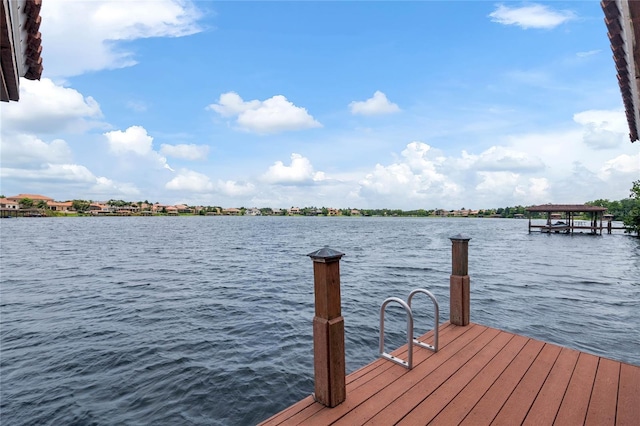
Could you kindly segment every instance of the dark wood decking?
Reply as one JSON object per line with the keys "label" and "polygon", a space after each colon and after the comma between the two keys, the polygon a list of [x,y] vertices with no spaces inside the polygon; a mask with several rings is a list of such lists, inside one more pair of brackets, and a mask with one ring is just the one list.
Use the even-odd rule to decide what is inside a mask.
{"label": "dark wood decking", "polygon": [[[379,359],[347,376],[347,400],[335,408],[327,408],[308,397],[266,420],[263,425],[295,424],[314,425],[342,424],[347,425],[390,425],[394,424],[413,425],[427,424],[448,425],[517,425],[640,425],[640,367],[618,362],[476,324],[461,327],[446,323],[440,326],[440,349],[438,353],[416,347],[414,351],[414,368],[410,371],[387,360]],[[406,357],[406,345],[392,354]],[[431,332],[421,338],[430,341]]]}

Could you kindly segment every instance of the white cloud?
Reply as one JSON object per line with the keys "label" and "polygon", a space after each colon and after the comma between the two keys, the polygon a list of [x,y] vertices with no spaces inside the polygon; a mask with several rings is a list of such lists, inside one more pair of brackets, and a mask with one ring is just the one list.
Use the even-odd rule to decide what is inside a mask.
{"label": "white cloud", "polygon": [[204,192],[210,192],[214,190],[215,186],[211,181],[208,176],[191,170],[183,169],[178,172],[176,176],[165,185],[165,188],[169,190],[184,191],[199,193]]}
{"label": "white cloud", "polygon": [[188,160],[205,160],[209,152],[209,146],[204,145],[186,144],[171,145],[167,144],[162,144],[160,150],[161,155]]}
{"label": "white cloud", "polygon": [[444,160],[442,157],[430,158],[431,147],[427,144],[420,142],[412,142],[401,153],[402,157],[399,161],[387,166],[377,164],[372,172],[367,174],[360,182],[360,196],[371,197],[381,196],[390,203],[400,204],[401,200],[405,203],[425,202],[438,199],[442,202],[456,197],[462,189],[440,170]]}
{"label": "white cloud", "polygon": [[166,169],[173,171],[173,169],[168,165],[165,157],[153,150],[153,138],[147,134],[147,130],[140,126],[132,126],[124,131],[119,130],[103,133],[109,144],[110,150],[117,155],[121,155],[129,153],[133,153],[141,157],[145,157],[150,158]]}
{"label": "white cloud", "polygon": [[560,11],[554,10],[545,5],[535,4],[531,4],[519,7],[510,7],[500,4],[496,10],[489,14],[493,21],[505,25],[515,25],[525,29],[533,28],[540,29],[552,29],[570,20],[574,19],[575,16],[573,12],[564,10]]}
{"label": "white cloud", "polygon": [[141,194],[139,190],[132,183],[118,183],[104,177],[97,177],[88,169],[84,166],[76,164],[44,164],[40,167],[29,169],[0,167],[0,177],[4,180],[12,181],[14,187],[22,187],[31,180],[33,187],[42,189],[47,188],[57,189],[61,184],[68,190],[73,187],[75,193],[65,193],[63,199],[79,197],[81,193],[98,195],[119,196],[128,196]]}
{"label": "white cloud", "polygon": [[322,172],[315,172],[311,162],[306,158],[299,154],[293,153],[291,156],[291,166],[286,166],[280,161],[275,162],[262,177],[265,182],[276,184],[297,184],[321,181],[325,179],[325,174]]}
{"label": "white cloud", "polygon": [[19,177],[25,180],[39,180],[53,182],[57,182],[64,181],[80,183],[91,183],[96,181],[95,176],[86,167],[75,164],[45,164],[38,168],[23,169],[2,168],[2,178],[12,178]]}
{"label": "white cloud", "polygon": [[581,52],[576,53],[576,56],[580,58],[584,58],[596,55],[600,53],[602,51],[598,49],[599,50],[593,50]]}
{"label": "white cloud", "polygon": [[261,108],[262,102],[258,100],[254,100],[246,102],[235,92],[228,92],[220,95],[218,104],[210,104],[207,108],[215,111],[224,117],[231,117],[242,114],[244,112],[253,109]]}
{"label": "white cloud", "polygon": [[233,197],[242,197],[250,195],[254,193],[256,189],[255,185],[249,182],[242,183],[232,180],[222,181],[224,180],[217,180],[216,191],[225,195]]}
{"label": "white cloud", "polygon": [[97,177],[95,185],[90,188],[90,191],[95,194],[119,194],[132,196],[133,195],[140,195],[141,193],[139,189],[134,185],[130,183],[123,183],[114,181],[105,177]]}
{"label": "white cloud", "polygon": [[20,102],[2,103],[0,109],[2,116],[2,132],[7,133],[11,131],[34,133],[51,133],[64,131],[81,132],[93,127],[102,126],[97,120],[101,118],[102,114],[99,104],[90,96],[85,97],[75,89],[63,87],[54,83],[49,79],[44,78],[39,81],[34,81],[21,78],[20,83]]}
{"label": "white cloud", "polygon": [[474,161],[472,167],[477,170],[490,171],[512,171],[517,172],[530,171],[528,172],[544,170],[545,166],[539,157],[522,152],[500,146],[493,146],[483,152],[478,156],[470,156]]}
{"label": "white cloud", "polygon": [[12,167],[19,166],[25,168],[39,168],[42,164],[51,163],[61,163],[70,162],[72,158],[72,154],[68,145],[64,140],[56,139],[49,143],[43,141],[35,136],[27,134],[18,134],[2,137],[0,141],[0,151],[3,167],[9,166]]}
{"label": "white cloud", "polygon": [[605,180],[609,179],[612,175],[628,175],[630,181],[640,176],[640,151],[637,155],[631,155],[623,154],[605,162],[597,174],[601,179]]}
{"label": "white cloud", "polygon": [[315,120],[304,108],[296,106],[281,95],[277,95],[263,101],[255,100],[245,102],[239,95],[233,92],[229,92],[220,95],[218,103],[209,105],[207,109],[212,110],[225,117],[237,117],[236,122],[241,129],[259,133],[272,133],[321,127],[320,123]]}
{"label": "white cloud", "polygon": [[349,105],[352,114],[369,115],[377,115],[394,113],[400,111],[398,105],[389,101],[384,93],[380,91],[376,91],[372,97],[364,101],[352,101]]}
{"label": "white cloud", "polygon": [[126,102],[126,107],[131,110],[135,112],[141,113],[142,112],[146,112],[148,108],[147,104],[144,102],[131,100]]}
{"label": "white cloud", "polygon": [[544,178],[529,178],[529,189],[528,193],[531,204],[536,204],[541,203],[548,199],[548,193],[550,186],[548,179]]}
{"label": "white cloud", "polygon": [[508,193],[513,192],[516,186],[515,184],[519,178],[519,174],[504,171],[494,172],[481,171],[477,173],[481,180],[479,184],[475,188],[476,191],[487,192],[492,194],[499,193]]}
{"label": "white cloud", "polygon": [[117,42],[143,38],[158,37],[180,37],[196,33],[200,30],[196,22],[200,17],[200,13],[191,1],[186,0],[118,1],[67,1],[57,0],[43,3],[41,12],[42,18],[41,32],[47,36],[43,54],[45,58],[45,74],[49,76],[67,77],[104,69],[114,69],[130,66],[136,63],[133,53]]}
{"label": "white cloud", "polygon": [[214,183],[209,177],[201,173],[186,169],[182,169],[177,172],[176,176],[165,185],[165,189],[192,193],[211,194],[215,193],[233,197],[239,197],[251,195],[255,190],[255,185],[251,183],[240,183],[233,180],[218,180]]}
{"label": "white cloud", "polygon": [[594,149],[605,149],[617,147],[629,141],[626,133],[628,130],[625,113],[621,110],[589,110],[575,114],[573,118],[576,123],[584,126],[583,141],[586,145]]}

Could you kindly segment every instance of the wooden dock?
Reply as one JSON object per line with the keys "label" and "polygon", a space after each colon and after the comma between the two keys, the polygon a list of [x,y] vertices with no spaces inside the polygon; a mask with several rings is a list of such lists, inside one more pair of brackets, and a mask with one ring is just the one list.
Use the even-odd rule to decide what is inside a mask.
{"label": "wooden dock", "polygon": [[[431,424],[446,425],[635,425],[640,424],[640,367],[611,360],[473,323],[466,326],[456,326],[448,322],[440,325],[440,350],[436,353],[416,347],[414,351],[414,368],[410,370],[384,359],[378,360],[346,376],[346,401],[333,408],[324,407],[310,396],[266,420],[262,425],[328,425],[332,424],[353,425]],[[407,345],[393,352],[395,356],[406,357]],[[420,340],[431,341],[430,331]]]}

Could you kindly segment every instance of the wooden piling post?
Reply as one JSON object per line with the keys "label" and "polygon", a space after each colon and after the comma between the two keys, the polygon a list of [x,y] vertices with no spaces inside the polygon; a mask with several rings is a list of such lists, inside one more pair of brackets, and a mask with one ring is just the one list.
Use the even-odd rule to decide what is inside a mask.
{"label": "wooden piling post", "polygon": [[344,327],[344,320],[341,313],[340,277],[339,262],[344,254],[326,247],[307,255],[313,260],[314,272],[315,315],[313,321],[314,351],[315,400],[328,407],[335,407],[344,401],[346,397]]}
{"label": "wooden piling post", "polygon": [[450,322],[456,325],[465,326],[469,324],[470,316],[470,278],[468,274],[468,243],[471,238],[465,235],[459,234],[449,239],[452,241],[452,273],[450,277]]}

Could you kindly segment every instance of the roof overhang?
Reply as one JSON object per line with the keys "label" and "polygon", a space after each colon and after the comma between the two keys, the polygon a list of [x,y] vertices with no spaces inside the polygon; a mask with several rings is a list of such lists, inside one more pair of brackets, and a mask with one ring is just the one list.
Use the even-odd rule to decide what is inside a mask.
{"label": "roof overhang", "polygon": [[41,34],[39,30],[41,20],[40,13],[42,0],[3,0],[0,9],[0,62],[1,68],[0,101],[19,101],[19,80],[21,76],[31,80],[39,80],[43,71],[41,53],[42,49],[41,42]]}
{"label": "roof overhang", "polygon": [[603,212],[607,210],[607,208],[599,206],[586,205],[578,204],[546,204],[544,205],[532,206],[525,208],[526,211],[533,212]]}
{"label": "roof overhang", "polygon": [[640,75],[638,65],[640,58],[640,51],[635,40],[640,40],[640,2],[627,0],[601,0],[601,6],[605,15],[605,21],[616,67],[618,80],[625,109],[629,130],[630,141],[634,142],[639,139],[640,113],[640,99],[638,81]]}

